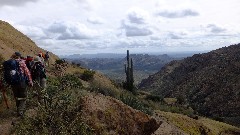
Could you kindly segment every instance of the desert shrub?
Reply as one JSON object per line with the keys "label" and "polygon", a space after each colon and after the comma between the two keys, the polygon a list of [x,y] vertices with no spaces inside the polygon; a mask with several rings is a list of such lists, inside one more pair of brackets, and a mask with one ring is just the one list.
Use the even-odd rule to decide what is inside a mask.
{"label": "desert shrub", "polygon": [[222,117],[217,116],[214,116],[211,118],[217,121],[222,122],[224,121],[224,118]]}
{"label": "desert shrub", "polygon": [[60,64],[60,65],[66,62],[64,59],[59,59],[55,61],[55,64]]}
{"label": "desert shrub", "polygon": [[73,91],[66,89],[59,91],[59,88],[51,85],[51,86],[47,87],[46,91],[46,95],[47,95],[44,100],[44,103],[39,105],[35,110],[36,112],[35,116],[29,117],[26,116],[22,121],[15,126],[15,130],[13,131],[17,134],[22,135],[30,134],[28,135],[37,134],[78,134],[85,135],[92,134],[93,130],[87,124],[83,122],[83,120],[81,116],[81,95],[79,95],[73,94]]}
{"label": "desert shrub", "polygon": [[61,90],[66,89],[77,89],[82,88],[83,85],[82,84],[80,80],[77,76],[78,75],[65,74],[67,75],[65,75],[62,77],[58,78],[52,77],[48,78],[48,85],[57,87]]}
{"label": "desert shrub", "polygon": [[94,92],[100,93],[106,96],[110,96],[115,98],[119,95],[118,94],[116,91],[109,88],[93,88],[94,90],[92,91],[96,91]]}
{"label": "desert shrub", "polygon": [[155,102],[162,102],[163,101],[163,97],[162,97],[158,95],[147,95],[145,99],[147,100],[151,100]]}
{"label": "desert shrub", "polygon": [[60,86],[60,81],[59,80],[61,79],[54,77],[51,77],[47,78],[47,81],[48,85],[55,86]]}
{"label": "desert shrub", "polygon": [[186,103],[186,98],[184,96],[180,95],[178,96],[177,97],[177,103],[182,105]]}
{"label": "desert shrub", "polygon": [[118,98],[120,94],[119,94],[120,92],[114,88],[113,87],[109,87],[101,83],[94,81],[91,83],[91,87],[89,89],[91,92],[100,93],[106,96],[110,96],[116,98]]}
{"label": "desert shrub", "polygon": [[71,89],[78,88],[82,88],[83,85],[82,84],[78,77],[74,75],[72,75],[68,74],[60,78],[59,83],[60,81],[61,89]]}
{"label": "desert shrub", "polygon": [[81,79],[85,81],[89,81],[89,80],[93,79],[95,72],[96,71],[86,70],[85,70],[81,76]]}
{"label": "desert shrub", "polygon": [[124,103],[133,108],[141,111],[147,114],[152,115],[153,111],[147,104],[145,104],[142,102],[136,97],[132,95],[128,94],[121,94],[119,98],[119,100],[120,100]]}

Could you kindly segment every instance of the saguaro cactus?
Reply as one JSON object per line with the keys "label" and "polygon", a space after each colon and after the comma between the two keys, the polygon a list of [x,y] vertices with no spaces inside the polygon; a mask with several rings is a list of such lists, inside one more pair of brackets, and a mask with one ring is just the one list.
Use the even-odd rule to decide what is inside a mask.
{"label": "saguaro cactus", "polygon": [[132,58],[130,62],[129,58],[130,60],[129,55],[129,50],[127,50],[127,66],[125,63],[125,69],[126,77],[125,88],[130,91],[133,92],[133,88],[134,88],[133,84],[134,80],[133,75],[133,63]]}

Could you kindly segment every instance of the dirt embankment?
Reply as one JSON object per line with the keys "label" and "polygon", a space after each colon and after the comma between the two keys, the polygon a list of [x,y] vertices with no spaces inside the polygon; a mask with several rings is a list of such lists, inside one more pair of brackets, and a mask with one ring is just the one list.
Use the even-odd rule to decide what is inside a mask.
{"label": "dirt embankment", "polygon": [[89,95],[84,98],[83,103],[83,110],[82,114],[84,119],[85,117],[85,122],[95,129],[96,133],[99,134],[109,134],[114,135],[118,134],[133,135],[150,135],[158,129],[160,125],[156,120],[145,114],[139,111],[133,109],[119,101],[113,98],[104,96],[102,95]]}

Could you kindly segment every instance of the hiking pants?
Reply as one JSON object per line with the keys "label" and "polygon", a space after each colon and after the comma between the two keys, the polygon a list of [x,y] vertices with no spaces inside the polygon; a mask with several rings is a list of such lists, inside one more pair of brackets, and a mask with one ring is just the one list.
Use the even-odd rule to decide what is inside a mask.
{"label": "hiking pants", "polygon": [[43,103],[44,98],[46,91],[46,78],[36,78],[35,83],[36,86],[35,87],[37,92],[38,98],[39,103]]}
{"label": "hiking pants", "polygon": [[14,96],[16,100],[16,102],[17,112],[18,116],[22,116],[24,113],[26,108],[26,104],[27,92],[26,86],[18,85],[12,85],[12,89]]}

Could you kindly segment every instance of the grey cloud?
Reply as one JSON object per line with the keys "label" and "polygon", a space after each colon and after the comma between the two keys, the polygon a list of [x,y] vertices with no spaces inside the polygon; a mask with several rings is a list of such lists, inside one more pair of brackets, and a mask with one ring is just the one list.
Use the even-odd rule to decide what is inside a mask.
{"label": "grey cloud", "polygon": [[187,36],[188,36],[188,34],[184,32],[168,32],[168,37],[172,39],[182,39]]}
{"label": "grey cloud", "polygon": [[174,33],[169,33],[168,36],[172,39],[182,39],[182,37]]}
{"label": "grey cloud", "polygon": [[146,36],[151,35],[154,33],[152,31],[146,28],[131,27],[124,30],[126,30],[126,35],[127,37],[138,36]]}
{"label": "grey cloud", "polygon": [[75,23],[66,23],[63,22],[59,23],[55,23],[49,26],[50,27],[46,30],[50,33],[57,35],[57,39],[60,40],[77,39],[89,39],[95,37],[97,34],[97,32],[88,28],[83,24]]}
{"label": "grey cloud", "polygon": [[156,14],[159,16],[160,16],[168,18],[182,18],[190,16],[199,16],[199,13],[190,9],[184,9],[186,10],[176,11],[166,11],[168,10],[164,11],[161,11]]}
{"label": "grey cloud", "polygon": [[136,11],[131,11],[130,13],[129,11],[127,18],[128,16],[128,18],[131,23],[141,24],[145,24],[146,23],[147,15],[142,12],[144,11],[138,11],[140,12]]}
{"label": "grey cloud", "polygon": [[220,28],[222,27],[217,26],[214,24],[209,24],[209,26],[208,24],[206,28],[210,30],[210,32],[215,33],[222,33],[228,31],[224,28]]}
{"label": "grey cloud", "polygon": [[138,26],[127,24],[126,25],[123,21],[122,26],[122,28],[125,29],[125,33],[127,37],[140,36],[145,36],[152,35],[153,33],[151,29],[145,26]]}
{"label": "grey cloud", "polygon": [[87,19],[88,22],[92,24],[103,24],[104,23],[103,19],[99,18],[93,18],[91,17]]}
{"label": "grey cloud", "polygon": [[140,48],[145,47],[149,44],[144,41],[140,40],[130,40],[124,39],[126,40],[121,40],[114,43],[112,43],[113,48],[116,49],[131,48]]}
{"label": "grey cloud", "polygon": [[61,40],[76,39],[90,39],[91,37],[85,33],[80,32],[74,28],[69,28],[65,31],[67,32],[62,33],[57,39]]}
{"label": "grey cloud", "polygon": [[150,39],[153,40],[161,40],[160,36],[151,36]]}
{"label": "grey cloud", "polygon": [[62,33],[66,32],[67,28],[67,26],[65,24],[61,23],[56,23],[52,24],[47,30],[50,32],[55,33]]}
{"label": "grey cloud", "polygon": [[1,0],[0,3],[0,7],[3,6],[9,5],[10,6],[16,6],[23,5],[29,2],[35,2],[39,0]]}

